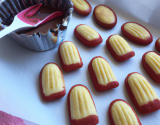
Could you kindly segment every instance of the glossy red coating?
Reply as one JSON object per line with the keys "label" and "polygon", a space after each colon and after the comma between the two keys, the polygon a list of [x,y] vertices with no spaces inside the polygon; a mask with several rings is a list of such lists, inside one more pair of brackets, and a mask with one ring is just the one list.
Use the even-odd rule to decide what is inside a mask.
{"label": "glossy red coating", "polygon": [[85,16],[87,16],[91,13],[92,9],[91,5],[90,4],[87,0],[83,0],[89,5],[89,8],[87,10],[83,11],[78,8],[74,5],[73,4],[74,11],[80,15]]}
{"label": "glossy red coating", "polygon": [[[153,40],[152,34],[150,33],[148,29],[147,29],[143,26],[137,23],[133,22],[127,22],[123,24],[121,28],[122,34],[131,41],[137,44],[142,45],[146,45],[150,44]],[[134,23],[139,25],[148,31],[150,35],[150,37],[146,39],[143,39],[136,37],[129,33],[124,29],[124,25],[128,23]]]}
{"label": "glossy red coating", "polygon": [[81,24],[79,25],[75,28],[74,33],[75,36],[80,42],[86,46],[91,47],[99,45],[101,43],[102,43],[103,40],[101,36],[100,35],[99,33],[99,38],[95,39],[90,41],[86,39],[80,34],[77,32],[77,27],[82,25],[86,25],[85,24]]}
{"label": "glossy red coating", "polygon": [[[94,86],[97,91],[99,91],[99,92],[108,90],[118,87],[119,85],[118,81],[114,81],[109,83],[106,85],[101,85],[98,81],[97,77],[93,69],[92,64],[93,60],[96,58],[101,58],[105,59],[103,57],[99,56],[95,57],[90,61],[90,62],[88,66],[88,70],[90,75],[90,77]],[[107,63],[107,60],[106,61]]]}
{"label": "glossy red coating", "polygon": [[106,42],[106,44],[107,48],[110,53],[114,58],[115,60],[119,62],[127,60],[130,58],[133,58],[131,57],[135,56],[135,52],[133,51],[132,51],[120,56],[119,54],[118,56],[112,47],[109,42],[109,40],[112,35],[110,36],[109,36]]}
{"label": "glossy red coating", "polygon": [[[82,68],[83,64],[81,57],[78,50],[76,46],[75,46],[78,52],[80,59],[80,63],[73,64],[69,65],[66,65],[63,61],[62,57],[60,53],[60,46],[65,42],[71,42],[69,41],[65,41],[63,42],[59,45],[58,52],[60,60],[61,65],[63,70],[67,72],[81,68]],[[75,45],[74,42],[73,44]]]}
{"label": "glossy red coating", "polygon": [[121,99],[117,99],[115,100],[110,103],[109,110],[109,115],[110,125],[115,125],[114,121],[112,117],[111,110],[112,105],[116,102],[119,101],[123,101],[124,102],[131,108],[135,115],[139,124],[140,125],[142,125],[137,115],[131,106],[125,101]]}
{"label": "glossy red coating", "polygon": [[[66,92],[66,88],[64,88],[64,90],[60,92],[47,96],[45,96],[43,92],[42,81],[42,72],[45,66],[49,64],[53,64],[57,65],[60,71],[61,71],[62,77],[63,77],[62,71],[61,70],[59,66],[55,63],[47,63],[42,69],[40,73],[39,80],[40,85],[40,89],[43,100],[49,101],[50,100],[54,100],[62,97],[65,96]],[[63,80],[64,82],[64,77]],[[65,87],[65,86],[64,85],[64,87]]]}
{"label": "glossy red coating", "polygon": [[157,54],[159,57],[160,55],[159,54],[153,51],[149,51],[145,53],[142,57],[142,64],[145,70],[150,77],[153,81],[160,84],[160,74],[156,74],[154,71],[153,69],[152,71],[152,69],[148,64],[145,59],[146,54],[149,52],[153,52]]}
{"label": "glossy red coating", "polygon": [[155,43],[156,50],[157,49],[160,53],[160,42],[158,42],[160,38],[158,38]]}
{"label": "glossy red coating", "polygon": [[[115,26],[117,23],[117,17],[114,11],[109,7],[102,4],[100,5],[99,5],[94,8],[93,15],[96,23],[100,25],[101,27],[105,28],[110,29],[114,27],[115,27]],[[114,22],[110,24],[104,23],[99,20],[96,16],[95,14],[96,8],[99,6],[104,6],[110,9],[113,13],[115,18],[115,22]]]}
{"label": "glossy red coating", "polygon": [[[155,111],[160,109],[160,100],[156,99],[153,101],[151,101],[144,105],[140,106],[139,106],[138,102],[137,102],[135,97],[128,82],[128,80],[129,76],[133,74],[133,73],[137,73],[138,72],[135,72],[128,74],[125,80],[125,85],[129,96],[131,100],[140,113],[145,114],[147,114]],[[149,82],[147,79],[146,80]]]}
{"label": "glossy red coating", "polygon": [[76,120],[77,119],[72,119],[71,116],[71,112],[70,107],[71,109],[70,104],[70,94],[72,89],[77,86],[81,86],[85,87],[88,91],[93,101],[95,107],[95,104],[90,92],[86,86],[79,84],[76,85],[74,85],[70,90],[68,94],[68,99],[67,97],[68,104],[68,108],[70,123],[72,125],[95,125],[99,123],[99,119],[97,115],[91,115],[82,119]]}

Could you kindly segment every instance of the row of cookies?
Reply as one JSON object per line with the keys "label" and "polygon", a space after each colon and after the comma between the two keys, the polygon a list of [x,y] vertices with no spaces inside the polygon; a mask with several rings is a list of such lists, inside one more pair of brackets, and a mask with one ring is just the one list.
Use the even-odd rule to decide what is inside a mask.
{"label": "row of cookies", "polygon": [[[126,77],[125,81],[125,85],[129,96],[131,100],[140,113],[145,114],[147,114],[155,111],[160,109],[160,100],[156,93],[150,84],[149,81],[140,74],[136,72],[132,73],[131,73]],[[81,85],[74,85],[70,90],[68,94],[68,107],[71,125],[79,125],[87,123],[97,124],[99,122],[94,102],[92,97],[89,91],[85,86]],[[40,76],[40,86],[42,97],[45,100],[51,100],[63,97],[66,93],[65,83],[64,80],[63,75],[58,65],[53,63],[49,63],[45,65],[41,71]],[[93,83],[95,87],[98,91],[102,91],[114,88],[118,86],[119,84],[115,76],[114,75],[112,70],[108,63],[104,58],[100,57],[95,57],[97,58],[92,59],[88,67],[89,72]],[[119,112],[127,113],[132,116],[132,121],[135,120],[136,116],[137,116],[131,107],[125,101],[121,100],[117,103],[116,100],[114,105],[112,109],[113,101],[111,104],[109,111],[110,122],[123,122],[124,117],[125,116],[119,115],[122,113],[116,113]],[[103,70],[103,65],[107,65],[106,66]],[[115,118],[117,117],[123,117],[120,119]],[[123,108],[124,104],[126,108],[127,109]],[[130,114],[129,111],[133,111]],[[131,121],[129,120],[127,119],[127,121]],[[95,64],[98,63],[100,64]],[[121,108],[120,105],[122,106]],[[128,108],[126,106],[127,106],[128,105]],[[119,120],[121,121],[116,121]]]}
{"label": "row of cookies", "polygon": [[[99,5],[94,8],[93,15],[95,20],[97,24],[104,28],[110,29],[114,27],[117,23],[117,17],[114,11],[109,7],[102,4],[100,5]],[[92,8],[88,1],[84,0],[70,0],[74,3],[73,4],[74,11],[80,15],[84,16],[88,16],[91,13],[92,9]]]}
{"label": "row of cookies", "polygon": [[[71,125],[98,124],[99,120],[94,102],[92,97],[89,91],[85,86],[81,85],[74,85],[70,90],[68,94],[68,104],[69,116]],[[127,91],[133,103],[142,114],[146,114],[160,109],[160,104],[159,99],[157,95],[147,80],[143,76],[138,73],[130,73],[126,78],[125,83]],[[40,76],[40,83],[42,96],[44,100],[50,100],[62,97],[66,94],[65,84],[62,73],[58,65],[50,63],[45,65],[41,71]],[[95,57],[90,61],[88,68],[89,73],[93,83],[97,91],[103,91],[117,87],[119,84],[108,62],[102,57]],[[116,124],[123,124],[127,123],[129,124],[133,123],[138,125],[142,124],[134,111],[128,103],[123,100],[115,100],[110,104],[109,111],[109,116],[111,125]],[[74,70],[82,67],[83,63],[77,48],[72,42],[67,41],[62,43],[59,47],[58,51],[61,64],[63,71],[69,71]],[[117,61],[123,61],[130,58],[134,56],[135,54],[124,39],[117,35],[111,35],[108,39],[106,43],[108,49],[111,54]],[[95,31],[91,29],[86,25],[79,25],[74,29],[74,34],[79,41],[85,45],[90,47],[95,46],[99,44],[103,41],[101,36]],[[130,28],[128,31],[124,28],[122,30],[122,34],[128,38],[131,38],[131,40],[135,40],[125,33],[124,32],[131,33],[131,35],[135,34],[136,39],[136,34],[141,41],[141,33],[138,32],[142,29],[134,30],[131,24],[131,28],[129,26],[126,28]],[[157,56],[155,60],[155,55],[151,54],[151,57],[147,63],[155,73],[159,70],[155,68],[155,64],[160,65],[157,62]],[[141,45],[146,45],[152,42],[153,39],[151,34],[147,32],[150,39],[147,41],[149,37],[144,37],[144,41],[138,42],[143,44]],[[97,13],[104,7],[96,7],[100,9],[96,11]],[[142,37],[146,33],[142,31]],[[96,20],[95,13],[94,15],[95,21],[98,23]],[[142,59],[147,62],[147,58]],[[145,29],[143,26],[142,30],[144,30]],[[82,11],[79,12],[82,14]],[[136,43],[137,39],[134,42]],[[99,18],[103,16],[97,17]],[[109,49],[112,48],[110,51]]]}
{"label": "row of cookies", "polygon": [[[152,34],[144,27],[141,25],[133,22],[131,23],[125,23],[121,28],[123,35],[130,40],[138,44],[142,45],[146,45],[150,44],[153,40]],[[101,4],[102,5],[99,5],[94,8],[93,15],[95,22],[99,25],[104,28],[110,29],[114,27],[117,23],[117,17],[114,11],[109,7]],[[88,1],[84,0],[71,0],[73,3],[73,5],[75,12],[83,16],[86,16],[90,14],[92,10],[92,8]],[[160,51],[160,38],[158,38],[155,44],[156,49],[159,51]]]}

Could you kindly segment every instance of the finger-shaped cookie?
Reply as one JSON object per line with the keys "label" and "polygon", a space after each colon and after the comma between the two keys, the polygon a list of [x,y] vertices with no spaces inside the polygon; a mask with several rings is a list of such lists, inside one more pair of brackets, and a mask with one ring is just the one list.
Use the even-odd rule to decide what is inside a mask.
{"label": "finger-shaped cookie", "polygon": [[142,125],[137,115],[130,105],[125,101],[121,99],[117,99],[113,101],[112,101],[109,108],[109,114],[110,124],[113,125]]}
{"label": "finger-shaped cookie", "polygon": [[158,38],[155,43],[156,50],[157,49],[160,53],[160,38]]}
{"label": "finger-shaped cookie", "polygon": [[93,12],[93,15],[96,22],[98,24],[102,27],[110,29],[114,27],[116,25],[117,21],[117,17],[115,13],[112,9],[107,6],[103,5],[100,5],[96,6]]}
{"label": "finger-shaped cookie", "polygon": [[107,39],[106,44],[107,48],[111,54],[115,59],[117,61],[124,61],[136,55],[135,54],[134,52],[129,45],[125,40],[126,39],[124,39],[120,36],[116,34],[114,35],[112,35]]}
{"label": "finger-shaped cookie", "polygon": [[70,71],[78,69],[82,67],[83,65],[83,63],[78,50],[74,43],[73,43],[69,41],[64,41],[66,42],[62,42],[59,47],[58,50],[58,52],[60,60],[62,67],[63,70],[66,71]]}
{"label": "finger-shaped cookie", "polygon": [[85,16],[89,15],[92,10],[92,8],[90,4],[88,4],[90,3],[86,1],[88,0],[70,0],[72,1],[74,5],[73,4],[74,11],[83,16]]}
{"label": "finger-shaped cookie", "polygon": [[139,112],[143,114],[147,114],[155,111],[159,109],[160,109],[160,100],[156,93],[148,81],[140,74],[136,72],[132,73],[131,73],[126,77],[125,81],[125,85],[129,96],[133,103],[139,111]]}
{"label": "finger-shaped cookie", "polygon": [[152,79],[153,81],[160,84],[160,55],[153,51],[148,51],[150,52],[147,52],[143,55],[142,60],[142,64],[145,70]]}
{"label": "finger-shaped cookie", "polygon": [[100,42],[101,44],[103,40],[99,33],[89,26],[84,24],[81,24],[79,25],[75,28],[74,33],[75,37],[83,44],[89,47],[95,46],[100,44]]}
{"label": "finger-shaped cookie", "polygon": [[97,56],[98,57],[94,57],[90,62],[88,66],[88,70],[90,75],[90,77],[94,86],[97,91],[103,91],[115,88],[119,86],[119,84],[111,68],[111,67],[107,61],[103,57]]}
{"label": "finger-shaped cookie", "polygon": [[89,91],[85,86],[81,85],[76,85],[72,87],[69,92],[68,97],[68,106],[70,122],[71,125],[95,125],[99,123],[99,117],[98,119],[96,108],[92,97]]}
{"label": "finger-shaped cookie", "polygon": [[127,38],[133,42],[137,44],[143,45],[147,45],[151,43],[153,40],[152,34],[143,26],[137,23],[133,22],[128,22],[124,24],[123,24],[121,28],[122,34]]}
{"label": "finger-shaped cookie", "polygon": [[64,95],[65,97],[66,91],[65,84],[64,80],[63,75],[58,65],[54,63],[49,63],[45,65],[42,69],[40,73],[40,77],[39,82],[40,80],[40,87],[41,93],[43,100],[52,100],[63,97]]}

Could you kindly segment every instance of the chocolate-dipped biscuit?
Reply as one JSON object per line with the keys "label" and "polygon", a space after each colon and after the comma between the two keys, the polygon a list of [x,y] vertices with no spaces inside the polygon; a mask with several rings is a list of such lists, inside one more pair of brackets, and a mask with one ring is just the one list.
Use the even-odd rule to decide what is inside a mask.
{"label": "chocolate-dipped biscuit", "polygon": [[64,80],[63,75],[58,65],[54,63],[47,63],[42,69],[40,73],[39,82],[40,80],[40,87],[41,93],[43,100],[52,100],[60,98],[64,96],[65,96],[66,92],[65,84]]}
{"label": "chocolate-dipped biscuit", "polygon": [[90,14],[92,10],[92,7],[91,6],[87,0],[70,0],[72,1],[74,5],[73,6],[75,12],[83,16],[86,16]]}
{"label": "chocolate-dipped biscuit", "polygon": [[120,36],[116,34],[114,35],[109,36],[109,37],[106,42],[107,49],[108,49],[110,53],[114,58],[116,61],[124,61],[128,59],[133,57],[134,55],[135,57],[135,53],[134,52],[129,45],[125,40],[125,39]]}
{"label": "chocolate-dipped biscuit", "polygon": [[152,79],[153,81],[160,84],[160,55],[157,53],[153,51],[149,51],[145,53],[142,58],[142,64],[144,68],[147,73]]}
{"label": "chocolate-dipped biscuit", "polygon": [[146,78],[145,78],[140,74],[136,72],[135,72],[128,74],[128,75],[125,80],[125,85],[129,96],[133,103],[136,107],[140,113],[145,114],[147,114],[155,111],[160,109],[160,100],[156,93]]}
{"label": "chocolate-dipped biscuit", "polygon": [[96,6],[93,12],[94,20],[95,18],[96,23],[100,25],[101,27],[109,29],[113,28],[116,24],[117,22],[117,17],[115,13],[110,7],[103,5],[100,5]]}
{"label": "chocolate-dipped biscuit", "polygon": [[96,108],[92,97],[90,92],[89,92],[88,88],[83,85],[78,84],[78,85],[73,86],[70,90],[68,94],[68,100],[67,98],[68,103],[68,107],[70,123],[72,125],[95,125],[99,123],[99,117],[98,119]]}
{"label": "chocolate-dipped biscuit", "polygon": [[142,125],[137,115],[131,106],[125,101],[121,99],[117,99],[113,101],[112,101],[109,107],[109,116],[110,124],[113,125]]}
{"label": "chocolate-dipped biscuit", "polygon": [[89,26],[84,24],[81,24],[79,25],[75,28],[74,33],[75,37],[83,44],[86,46],[91,47],[99,45],[101,43],[102,43],[103,40],[99,33]]}
{"label": "chocolate-dipped biscuit", "polygon": [[137,44],[143,45],[147,45],[151,43],[153,40],[152,34],[143,26],[137,23],[133,22],[128,22],[124,24],[123,24],[121,28],[122,34],[127,38],[133,42]]}
{"label": "chocolate-dipped biscuit", "polygon": [[103,57],[97,56],[98,57],[94,57],[90,62],[88,66],[88,70],[90,75],[90,77],[94,86],[96,90],[102,92],[100,91],[104,91],[115,88],[119,86],[119,84],[111,68],[111,67],[107,61]]}

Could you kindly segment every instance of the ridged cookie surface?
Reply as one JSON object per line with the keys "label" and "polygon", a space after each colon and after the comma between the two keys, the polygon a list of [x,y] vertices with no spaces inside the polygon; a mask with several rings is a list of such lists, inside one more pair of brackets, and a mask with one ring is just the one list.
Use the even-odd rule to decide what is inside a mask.
{"label": "ridged cookie surface", "polygon": [[160,56],[159,54],[154,52],[155,51],[148,51],[150,52],[146,52],[143,56],[142,59],[142,63],[144,68],[150,77],[151,77],[153,81],[160,84]]}
{"label": "ridged cookie surface", "polygon": [[152,87],[147,80],[148,79],[146,79],[140,74],[135,72],[130,74],[126,77],[126,79],[125,84],[127,89],[128,95],[129,93],[130,98],[137,108],[142,114],[146,114],[157,110],[160,108],[160,100],[156,93]]}
{"label": "ridged cookie surface", "polygon": [[70,0],[74,3],[73,4],[74,11],[83,16],[85,16],[89,15],[92,10],[92,8],[90,4],[85,0]]}
{"label": "ridged cookie surface", "polygon": [[103,91],[118,87],[119,85],[119,84],[111,68],[111,67],[107,61],[102,57],[98,56],[99,57],[94,57],[90,62],[88,68],[92,82],[94,86],[97,91]]}
{"label": "ridged cookie surface", "polygon": [[50,100],[59,98],[65,95],[66,91],[65,86],[65,84],[62,73],[59,67],[54,63],[49,63],[45,65],[41,71],[40,76],[40,83],[42,96],[44,100]]}
{"label": "ridged cookie surface", "polygon": [[116,61],[124,61],[136,55],[135,54],[134,52],[124,38],[116,34],[114,35],[109,36],[109,37],[106,42],[107,49],[108,49],[110,53],[114,58]]}
{"label": "ridged cookie surface", "polygon": [[99,122],[98,118],[97,113],[94,102],[91,95],[89,91],[85,86],[81,85],[77,85],[73,86],[70,90],[70,91],[68,95],[68,103],[70,119],[71,125],[80,125],[97,124]]}
{"label": "ridged cookie surface", "polygon": [[82,61],[78,50],[74,43],[73,43],[69,41],[64,41],[66,42],[62,42],[59,47],[58,51],[62,67],[63,70],[65,71],[69,71],[81,68],[83,66],[83,62]]}
{"label": "ridged cookie surface", "polygon": [[83,44],[86,46],[91,47],[99,45],[101,43],[102,43],[103,40],[99,33],[89,26],[84,24],[81,24],[79,25],[75,28],[74,33],[75,37]]}
{"label": "ridged cookie surface", "polygon": [[143,26],[137,23],[133,22],[128,22],[124,24],[123,24],[121,28],[122,34],[126,37],[133,42],[137,44],[143,45],[147,45],[151,43],[153,40],[152,34]]}
{"label": "ridged cookie surface", "polygon": [[111,125],[141,125],[141,123],[135,112],[129,104],[123,100],[119,99],[116,100],[115,100],[110,104],[109,111],[109,116]]}

